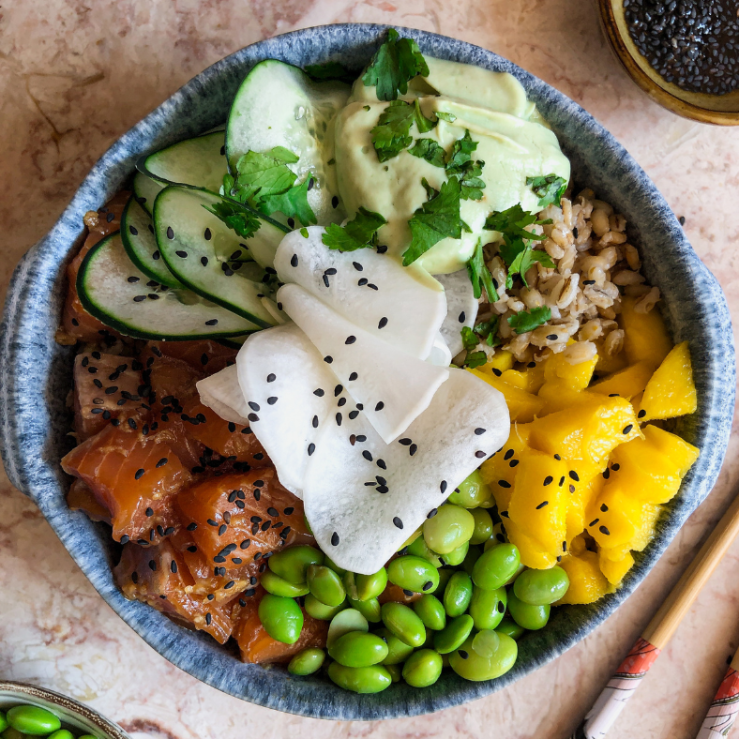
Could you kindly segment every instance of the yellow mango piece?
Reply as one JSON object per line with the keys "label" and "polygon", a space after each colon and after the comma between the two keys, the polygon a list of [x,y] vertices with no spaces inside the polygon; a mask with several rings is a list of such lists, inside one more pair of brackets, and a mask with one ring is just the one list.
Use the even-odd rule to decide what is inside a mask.
{"label": "yellow mango piece", "polygon": [[545,385],[549,383],[555,383],[572,390],[584,390],[589,385],[597,363],[597,356],[591,360],[577,364],[570,364],[563,354],[556,354],[549,357],[544,364]]}
{"label": "yellow mango piece", "polygon": [[661,514],[662,510],[661,506],[655,505],[647,505],[642,508],[641,515],[636,521],[636,529],[635,534],[631,541],[630,548],[636,551],[643,551],[652,539],[654,535],[656,524]]}
{"label": "yellow mango piece", "polygon": [[499,511],[507,510],[518,470],[521,453],[528,448],[528,439],[531,427],[527,424],[521,424],[513,423],[511,427],[510,435],[504,447],[481,465],[480,472],[482,479],[491,489]]}
{"label": "yellow mango piece", "polygon": [[676,465],[680,477],[684,477],[699,456],[700,450],[675,434],[669,432],[652,425],[647,425],[643,430],[645,438],[657,449]]}
{"label": "yellow mango piece", "polygon": [[593,397],[588,393],[570,389],[557,383],[544,383],[539,392],[539,397],[545,402],[539,415],[544,416],[591,402]]}
{"label": "yellow mango piece", "polygon": [[526,391],[530,393],[529,384],[527,373],[517,370],[511,369],[501,372],[500,379],[508,384]]}
{"label": "yellow mango piece", "polygon": [[562,559],[560,565],[566,572],[570,581],[569,587],[565,595],[554,605],[577,604],[586,604],[595,602],[608,592],[608,582],[598,566],[598,553],[585,550],[579,555],[569,554]]}
{"label": "yellow mango piece", "polygon": [[633,556],[630,552],[626,552],[622,558],[617,560],[612,560],[605,557],[599,556],[599,566],[603,574],[611,585],[618,586],[629,569],[633,566],[634,562]]}
{"label": "yellow mango piece", "polygon": [[587,550],[587,546],[586,533],[582,532],[572,540],[568,546],[568,551],[573,555],[578,556]]}
{"label": "yellow mango piece", "polygon": [[514,358],[512,353],[504,350],[498,350],[486,364],[479,367],[478,370],[488,375],[493,375],[499,377],[501,373],[512,368],[514,363]]}
{"label": "yellow mango piece", "polygon": [[531,425],[529,441],[531,447],[552,454],[559,454],[566,459],[587,461],[596,464],[606,458],[615,447],[642,435],[631,405],[627,400],[619,397],[601,397],[594,394],[581,393],[590,397],[574,407],[536,419]]}
{"label": "yellow mango piece", "polygon": [[[522,563],[527,566],[541,568],[543,558],[545,567],[552,567],[563,552],[563,544],[566,540],[566,516],[568,501],[563,485],[558,484],[566,474],[566,464],[552,455],[527,449],[520,454],[520,461],[506,516],[501,512],[509,539],[519,548]],[[514,525],[509,527],[508,521]]]}
{"label": "yellow mango piece", "polygon": [[655,368],[660,365],[672,348],[672,342],[669,337],[663,320],[658,309],[654,308],[649,313],[638,313],[634,309],[636,298],[625,296],[622,300],[622,311],[619,317],[620,326],[625,330],[624,352],[630,364],[635,364],[643,361]]}
{"label": "yellow mango piece", "polygon": [[640,424],[644,423],[643,418],[640,414],[642,398],[643,398],[643,393],[632,398],[631,401],[634,412]]}
{"label": "yellow mango piece", "polygon": [[608,396],[613,395],[618,395],[629,400],[643,392],[652,374],[652,368],[647,362],[640,362],[613,374],[606,378],[595,383],[588,388],[588,392],[593,392]]}
{"label": "yellow mango piece", "polygon": [[544,401],[536,396],[521,389],[502,381],[499,377],[476,369],[468,369],[468,371],[489,384],[503,394],[508,407],[511,420],[526,423],[532,421],[539,413],[544,405]]}
{"label": "yellow mango piece", "polygon": [[566,461],[568,472],[564,486],[567,492],[568,504],[566,519],[567,541],[570,542],[586,528],[587,520],[587,512],[592,502],[600,493],[605,483],[602,473],[605,468],[604,464],[593,465],[589,463],[580,461],[570,462]]}
{"label": "yellow mango piece", "polygon": [[623,350],[611,357],[607,356],[604,347],[604,339],[594,341],[598,351],[598,359],[595,370],[595,374],[600,378],[612,374],[625,368],[629,365],[625,352]]}
{"label": "yellow mango piece", "polygon": [[674,347],[654,373],[646,386],[641,404],[642,421],[671,418],[694,413],[697,408],[697,396],[693,379],[690,355],[687,341]]}

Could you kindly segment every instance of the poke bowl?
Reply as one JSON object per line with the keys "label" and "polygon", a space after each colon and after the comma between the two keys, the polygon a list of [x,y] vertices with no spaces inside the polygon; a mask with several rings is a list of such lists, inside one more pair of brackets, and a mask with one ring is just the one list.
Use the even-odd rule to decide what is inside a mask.
{"label": "poke bowl", "polygon": [[[730,321],[725,299],[715,279],[699,260],[659,191],[623,148],[593,118],[559,92],[492,52],[452,39],[415,30],[361,24],[328,26],[302,30],[251,45],[205,70],[115,143],[95,166],[52,231],[25,256],[15,271],[3,318],[0,380],[3,459],[11,481],[34,500],[75,560],[103,597],[151,646],[177,666],[214,687],[251,702],[295,714],[334,719],[377,719],[426,713],[472,700],[504,687],[564,652],[605,620],[642,581],[687,518],[709,492],[718,475],[728,441],[733,408],[735,364]],[[252,188],[241,202],[226,198],[241,186],[242,167],[255,165],[247,156],[259,147],[243,142],[261,125],[272,162],[258,164],[262,173],[268,166],[283,172],[299,159],[273,137],[272,127],[251,114],[254,90],[269,90],[277,82],[297,79],[306,86],[340,85],[346,72],[355,83],[354,101],[347,104],[348,87],[341,98],[342,131],[373,137],[368,153],[382,164],[372,176],[380,177],[410,152],[425,174],[417,180],[410,224],[417,255],[428,274],[463,275],[462,303],[454,303],[452,282],[440,289],[417,274],[407,292],[425,308],[414,311],[400,299],[390,313],[390,324],[401,315],[403,341],[411,342],[423,332],[425,344],[398,359],[390,342],[374,335],[389,324],[386,314],[377,322],[374,274],[380,286],[392,282],[401,293],[407,276],[399,260],[390,263],[382,227],[393,224],[388,205],[375,205],[386,193],[388,183],[360,175],[354,186],[364,199],[351,206],[347,195],[346,212],[328,216],[320,228],[310,216],[294,217],[307,202],[318,214],[338,208],[339,200],[318,174],[318,188],[310,175],[296,185],[296,174],[259,202],[274,205],[267,212],[253,208],[258,192]],[[305,577],[314,578],[318,593],[321,578],[339,585],[363,624],[333,632],[336,644],[354,632],[364,632],[381,621],[390,633],[368,645],[385,658],[391,637],[403,632],[403,625],[393,624],[392,612],[422,621],[427,627],[413,645],[433,654],[433,680],[415,679],[411,670],[376,667],[341,657],[338,646],[328,655],[336,660],[326,669],[285,668],[285,660],[273,665],[256,664],[254,643],[281,650],[280,643],[321,648],[325,643],[325,624],[334,614],[314,616],[304,598],[316,598]],[[128,463],[132,480],[125,479],[127,491],[153,472],[162,485],[186,478],[190,487],[180,495],[177,521],[170,521],[160,508],[161,494],[132,503],[131,519],[148,526],[146,538],[121,525],[113,514],[114,542],[109,524],[93,522],[82,510],[101,522],[111,518],[111,508],[88,494],[98,472],[84,473],[100,434],[125,434],[131,443],[152,444],[140,434],[159,438],[146,452],[147,464],[138,464],[134,446],[117,450],[122,459],[115,474]],[[486,179],[485,161],[475,159],[475,147],[486,151],[488,164],[504,161],[494,146],[485,150],[480,128],[502,125],[516,116],[514,129],[534,138],[544,164],[526,180],[525,209],[518,200],[506,201],[496,180]],[[631,499],[618,470],[643,465],[645,455],[667,456],[665,444],[682,455],[674,469],[660,471],[669,482],[657,498],[638,502],[639,522],[617,520]],[[439,571],[457,566],[450,578],[469,589],[462,606],[444,601],[440,619],[466,618],[471,623],[461,640],[447,633],[451,643],[442,647],[429,623],[435,617],[417,605],[439,586]],[[559,516],[556,550],[542,539],[545,526],[526,528],[531,520],[514,511],[520,501],[512,475],[537,469],[547,490],[546,499],[531,506],[543,516]],[[376,452],[397,441],[409,458],[417,451],[410,428],[434,448],[435,458],[418,455],[429,466],[457,463],[447,482],[435,468],[431,477],[418,467],[396,479],[406,497],[393,497],[393,464],[385,477],[386,462]],[[333,457],[322,457],[322,446],[301,435],[301,462],[280,463],[284,439],[295,433],[293,420],[305,412],[326,441],[351,422],[365,424]],[[213,185],[213,166],[194,166],[187,153],[188,169],[198,169],[200,181],[180,180],[165,153],[179,150],[180,142],[234,161],[224,198],[217,194],[224,173],[219,172]],[[589,481],[597,481],[599,494],[624,503],[610,508],[602,497],[592,498],[602,513],[587,521],[583,502],[573,538],[566,529],[566,496],[579,494],[583,467],[568,463],[571,457],[579,463],[593,462]],[[344,386],[360,382],[377,366],[373,387],[382,384],[396,401],[371,423],[356,396],[346,405]],[[560,456],[561,446],[550,447],[551,438],[565,445],[563,427],[584,415],[600,424],[592,442],[602,452],[586,459],[580,449]],[[287,411],[281,417],[280,397],[305,402],[296,389],[318,377],[334,379],[328,394],[320,387],[304,395],[336,398],[339,412]],[[184,573],[196,571],[184,558],[210,546],[208,556],[216,562],[217,596],[209,590],[205,597],[214,604],[213,613],[191,599],[203,582]],[[488,592],[503,590],[499,619],[472,636],[473,617],[466,615],[473,587]],[[470,657],[467,645],[482,634],[487,635],[473,661],[505,644],[513,644],[505,668],[470,677],[459,661]],[[530,573],[547,570],[567,573],[538,606],[522,584],[504,588],[520,570],[521,560]],[[390,586],[396,594],[384,598],[382,616],[364,609],[360,581],[376,595],[368,580],[389,559]],[[530,621],[530,630],[516,643],[524,617],[510,621],[512,632],[501,631],[506,597],[510,614],[512,601],[546,609],[545,628]],[[434,528],[442,518],[437,509],[462,517],[461,529],[474,519],[461,547],[443,542],[432,548]],[[430,432],[441,416],[422,421],[445,391],[438,388],[462,388],[447,391],[449,407],[464,409],[464,421],[444,427],[443,433]],[[289,355],[297,341],[269,343],[264,337],[282,336],[296,325],[306,343],[299,356],[304,372],[296,372],[281,386],[280,369],[298,361]],[[278,566],[285,544],[318,552],[318,559],[306,560],[300,576],[291,583],[289,568]],[[499,93],[517,112],[471,110],[470,97],[500,83]],[[380,123],[395,127],[381,145],[373,127],[351,122],[375,111],[379,101],[408,124],[380,117]],[[501,581],[487,579],[481,565],[504,547],[516,555],[512,571]],[[258,267],[249,296],[248,310],[235,300],[222,280]],[[331,298],[314,299],[311,292],[342,283],[345,268],[362,293],[346,290],[351,309]],[[76,347],[75,330],[89,318],[103,322],[101,345]],[[188,449],[180,447],[173,463],[162,435],[171,420],[185,425]],[[152,395],[153,369],[170,361],[186,373],[171,375],[172,390]],[[261,562],[239,580],[228,577],[224,564],[240,566],[253,537]],[[375,456],[365,449],[363,459],[374,466],[370,482],[357,482],[355,444],[365,442],[370,435]],[[198,330],[191,328],[190,317],[171,319],[166,292],[197,296],[180,302],[196,318]],[[350,159],[363,147],[351,145],[322,163],[330,166],[352,160],[343,172],[362,171],[363,161]],[[227,445],[220,449],[212,438],[192,440],[192,435],[208,424],[222,423]],[[471,474],[481,475],[475,486],[493,491],[484,503],[467,505],[460,499],[470,491]],[[564,292],[571,288],[571,300],[583,300],[583,319],[566,329],[567,305]],[[365,691],[352,680],[355,670],[370,669],[382,690]],[[418,100],[445,97],[442,89],[451,79],[459,101],[430,108]],[[374,348],[365,354],[359,378],[344,359],[364,343]],[[456,222],[439,226],[437,205],[456,199]],[[77,414],[88,426],[75,426],[79,445],[73,448],[70,393],[75,378]],[[390,92],[379,93],[388,63],[394,70],[411,68],[404,80],[393,78]],[[376,507],[367,509],[366,499],[342,493],[356,484],[372,487]],[[284,636],[285,619],[272,606],[291,601],[288,621],[300,623],[295,636]],[[467,245],[446,258],[453,268],[428,255],[438,255],[445,239]],[[176,220],[184,201],[195,203],[188,213],[196,213],[191,233]],[[501,240],[493,257],[479,237],[483,230],[498,233]],[[423,576],[403,571],[402,561],[424,558],[433,566],[424,565]],[[466,75],[478,75],[467,87],[446,62],[468,64]],[[222,257],[213,271],[213,249],[220,238],[235,251]],[[205,508],[203,501],[213,495],[233,507],[227,513]],[[360,320],[357,305],[374,317],[373,333],[351,322]],[[446,142],[446,150],[431,141],[456,123],[458,134]],[[235,522],[248,514],[243,530],[252,537],[230,541]],[[230,131],[236,109],[251,122],[236,135]],[[593,375],[603,356],[613,360],[625,343],[628,360],[600,364],[601,379]],[[197,381],[198,393],[190,400],[177,397],[183,384]],[[210,348],[190,356],[181,348],[196,341],[210,342]],[[122,415],[121,406],[144,402],[144,416]],[[502,204],[479,216],[478,204],[500,196]],[[381,511],[390,523],[379,534],[373,524],[374,511]],[[490,527],[485,538],[473,540],[474,558],[469,542],[477,524]],[[475,306],[454,311],[454,331],[443,331],[453,305]],[[536,424],[530,446],[516,425]],[[376,415],[387,405],[365,388]],[[231,453],[236,442],[247,447],[248,462]],[[468,403],[467,382],[479,394],[480,402]],[[413,142],[410,127],[432,134]],[[269,75],[257,85],[243,83],[256,78],[252,70]],[[622,452],[608,459],[612,450],[642,449],[641,456]],[[114,385],[93,384],[105,371]],[[330,105],[335,86],[315,107]],[[241,364],[238,358],[248,353],[263,358]],[[407,193],[395,190],[389,200],[402,202]],[[242,637],[237,640],[243,663],[230,636],[235,630]],[[509,440],[509,415],[519,443]],[[404,372],[387,369],[389,355]],[[476,458],[458,462],[460,448]],[[377,87],[377,97],[367,99],[364,89]],[[292,269],[303,274],[293,281],[284,277]],[[320,458],[322,463],[310,465],[305,452]],[[87,227],[88,245],[76,256]],[[258,615],[248,599],[260,596]],[[173,577],[183,584],[179,591],[169,588]],[[116,194],[133,189],[134,196],[115,199]],[[408,80],[418,76],[419,85],[409,91]],[[84,379],[91,398],[79,395]],[[230,485],[237,475],[250,476],[242,483]],[[64,469],[77,478],[73,484],[59,464],[64,457]],[[237,588],[242,598],[230,599],[230,589]],[[160,339],[188,339],[171,355],[178,342]],[[250,514],[269,510],[268,520]],[[269,430],[266,418],[281,418]],[[68,301],[72,284],[78,303]],[[271,111],[268,123],[278,120],[279,112]],[[441,360],[432,361],[434,348],[439,348]],[[258,367],[259,377],[250,375],[249,367]],[[610,302],[597,305],[610,290]],[[270,457],[277,470],[264,468]],[[399,452],[386,451],[391,463]],[[433,180],[438,169],[447,179]],[[447,461],[443,448],[455,450]],[[331,431],[322,423],[330,414]],[[547,610],[555,600],[566,604]],[[447,369],[453,356],[458,368]],[[442,507],[450,493],[458,496]],[[453,669],[440,669],[447,659]],[[474,517],[467,509],[484,510]],[[154,608],[168,611],[174,621]],[[469,135],[478,131],[478,143]],[[312,266],[300,272],[302,262]]]}

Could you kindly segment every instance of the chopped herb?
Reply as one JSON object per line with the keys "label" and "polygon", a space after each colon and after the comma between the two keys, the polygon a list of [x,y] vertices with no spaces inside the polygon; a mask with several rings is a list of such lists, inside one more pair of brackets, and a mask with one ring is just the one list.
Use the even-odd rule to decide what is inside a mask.
{"label": "chopped herb", "polygon": [[444,168],[445,166],[445,152],[442,146],[436,140],[429,138],[422,138],[416,140],[413,146],[407,150],[409,154],[425,160],[434,166]]}
{"label": "chopped herb", "polygon": [[523,311],[508,318],[509,325],[519,334],[525,333],[533,330],[551,319],[551,312],[550,308],[546,306],[531,309],[531,311]]}
{"label": "chopped herb", "polygon": [[500,339],[497,335],[500,317],[498,315],[494,315],[487,321],[478,323],[474,327],[474,332],[484,340],[487,345],[492,347],[500,345],[502,343]]}
{"label": "chopped herb", "polygon": [[546,176],[528,177],[526,183],[540,199],[538,206],[544,208],[551,204],[559,206],[567,186],[567,182],[562,178],[555,174],[551,174]]}
{"label": "chopped herb", "polygon": [[[507,287],[509,290],[512,286],[512,279],[515,274],[520,274],[522,281],[528,287],[525,275],[532,265],[537,262],[548,268],[554,268],[555,265],[551,258],[545,251],[539,250],[534,250],[530,243],[517,238],[512,245],[503,244],[500,251],[502,257],[505,246],[507,249],[506,253],[509,254],[520,244],[520,249],[512,260],[509,265],[507,280]],[[507,258],[503,257],[507,264],[508,262]]]}
{"label": "chopped herb", "polygon": [[473,288],[474,298],[479,299],[482,294],[482,288],[484,287],[488,298],[488,302],[493,303],[498,301],[499,297],[492,279],[492,276],[484,261],[482,245],[482,241],[478,240],[475,250],[467,265],[467,269]]}
{"label": "chopped herb", "polygon": [[470,327],[465,326],[461,330],[461,336],[464,348],[469,351],[476,348],[479,342],[479,338]]}
{"label": "chopped herb", "polygon": [[258,208],[266,215],[270,215],[275,212],[281,212],[288,218],[295,218],[303,224],[317,224],[317,219],[308,202],[307,195],[311,185],[311,176],[300,185],[291,187],[284,192],[265,197]]}
{"label": "chopped herb", "polygon": [[345,82],[350,84],[356,79],[357,75],[348,70],[345,66],[335,61],[331,61],[320,64],[308,65],[303,69],[309,77],[315,81],[323,81],[336,80]]}
{"label": "chopped herb", "polygon": [[519,203],[504,211],[496,211],[492,213],[487,217],[484,228],[488,230],[501,232],[506,237],[513,238],[517,237],[526,239],[543,240],[547,237],[541,235],[535,234],[525,229],[525,227],[534,224],[540,225],[551,223],[549,220],[544,221],[538,220],[534,214],[528,213],[521,208]]}
{"label": "chopped herb", "polygon": [[404,149],[408,148],[413,140],[409,132],[414,122],[421,133],[429,131],[437,124],[424,116],[417,100],[412,104],[399,100],[391,101],[378,120],[378,125],[371,130],[373,145],[377,154],[379,161],[383,162],[398,155]]}
{"label": "chopped herb", "polygon": [[443,111],[437,111],[436,114],[437,118],[443,120],[447,122],[452,123],[456,120],[456,116],[451,113]]}
{"label": "chopped herb", "polygon": [[468,367],[473,368],[481,366],[487,363],[487,356],[484,351],[474,351],[478,346],[480,339],[469,327],[462,327],[461,334],[464,348],[467,352],[463,364]]}
{"label": "chopped herb", "polygon": [[482,191],[485,187],[485,183],[480,178],[484,162],[480,160],[473,161],[471,155],[476,150],[478,143],[472,140],[469,130],[466,130],[464,137],[456,141],[453,145],[446,163],[447,175],[459,178],[462,186],[461,193],[461,199],[482,200]]}
{"label": "chopped herb", "polygon": [[376,246],[377,236],[377,230],[388,222],[379,214],[360,207],[355,218],[342,227],[331,223],[326,229],[322,237],[322,242],[331,249],[335,249],[343,252],[352,251],[363,248],[371,248]]}
{"label": "chopped herb", "polygon": [[468,353],[465,360],[465,365],[470,368],[474,368],[485,365],[488,361],[487,356],[484,351],[475,351],[477,352]]}
{"label": "chopped herb", "polygon": [[216,216],[226,225],[244,239],[249,239],[257,232],[261,224],[261,221],[257,214],[236,203],[225,200],[213,204],[212,206],[203,205],[204,208]]}
{"label": "chopped herb", "polygon": [[300,229],[300,233],[304,238],[308,238],[309,237],[309,233],[307,229],[307,228],[304,227]]}
{"label": "chopped herb", "polygon": [[375,86],[378,99],[388,101],[397,99],[398,93],[406,95],[409,80],[419,75],[426,77],[429,73],[429,68],[416,42],[408,38],[400,38],[398,32],[389,28],[387,41],[383,43],[374,55],[367,69],[361,78],[365,86]]}

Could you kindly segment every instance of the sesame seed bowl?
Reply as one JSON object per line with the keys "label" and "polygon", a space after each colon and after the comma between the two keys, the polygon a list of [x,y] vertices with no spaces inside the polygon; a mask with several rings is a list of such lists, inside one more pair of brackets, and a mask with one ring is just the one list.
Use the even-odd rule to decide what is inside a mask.
{"label": "sesame seed bowl", "polygon": [[323,718],[371,720],[428,713],[479,698],[507,685],[558,656],[602,623],[639,585],[691,513],[709,493],[719,473],[729,437],[734,397],[735,361],[729,312],[718,283],[697,257],[665,200],[645,173],[607,131],[573,101],[510,62],[484,49],[442,36],[404,28],[401,32],[417,41],[424,54],[514,74],[554,130],[571,162],[576,185],[591,187],[629,220],[629,240],[640,247],[645,276],[662,291],[661,311],[675,342],[689,341],[699,405],[697,412],[678,423],[677,432],[700,449],[701,455],[657,525],[656,535],[618,590],[592,605],[558,608],[547,629],[527,635],[519,644],[519,659],[512,670],[494,681],[468,682],[448,673],[429,689],[417,690],[399,683],[377,695],[359,695],[342,691],[323,677],[292,678],[282,666],[265,667],[240,663],[235,653],[216,645],[207,636],[185,629],[143,604],[124,599],[111,574],[120,552],[103,526],[68,508],[64,498],[70,484],[58,464],[70,447],[70,418],[65,402],[71,383],[74,349],[54,343],[65,293],[64,269],[83,233],[83,214],[102,205],[129,181],[139,155],[217,126],[225,119],[232,97],[247,72],[259,61],[272,57],[300,66],[334,59],[357,71],[366,63],[386,30],[383,26],[359,24],[316,27],[269,39],[240,50],[204,71],[118,140],[96,164],[51,232],[26,254],[15,271],[0,331],[0,403],[4,410],[0,425],[3,459],[12,482],[33,499],[93,585],[118,614],[156,650],[180,668],[212,686],[250,702],[294,714]]}

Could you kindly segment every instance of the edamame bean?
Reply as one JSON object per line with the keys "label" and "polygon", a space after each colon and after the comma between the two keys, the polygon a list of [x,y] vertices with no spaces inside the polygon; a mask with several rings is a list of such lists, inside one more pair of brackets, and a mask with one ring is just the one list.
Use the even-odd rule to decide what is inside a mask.
{"label": "edamame bean", "polygon": [[307,584],[311,594],[321,602],[326,605],[336,607],[342,604],[346,597],[346,592],[341,580],[340,576],[331,569],[323,565],[312,564],[307,569]]}
{"label": "edamame bean", "polygon": [[436,633],[434,641],[434,646],[437,652],[441,654],[448,654],[461,646],[470,634],[474,625],[472,617],[468,614],[464,614],[451,620],[443,630]]}
{"label": "edamame bean", "polygon": [[412,544],[407,547],[408,554],[420,557],[429,561],[434,567],[438,568],[442,566],[442,559],[430,549],[426,543],[424,538],[420,535]]}
{"label": "edamame bean", "polygon": [[495,629],[497,633],[506,635],[515,640],[517,640],[525,633],[525,629],[510,618],[504,618],[499,625]]}
{"label": "edamame bean", "polygon": [[479,630],[485,630],[495,629],[502,621],[506,610],[507,602],[507,593],[504,587],[493,591],[485,590],[474,586],[469,611],[474,621],[475,628]]}
{"label": "edamame bean", "polygon": [[377,665],[359,668],[346,667],[337,662],[332,662],[328,669],[329,678],[341,688],[362,694],[378,693],[387,688],[392,682],[392,677],[385,667]]}
{"label": "edamame bean", "polygon": [[436,682],[440,676],[443,667],[441,655],[432,649],[422,649],[413,653],[404,664],[402,671],[402,675],[405,681],[413,687],[421,688],[430,686]]}
{"label": "edamame bean", "polygon": [[339,613],[334,617],[329,625],[326,642],[329,649],[338,638],[347,633],[355,631],[369,632],[369,625],[367,619],[355,609],[347,608]]}
{"label": "edamame bean", "polygon": [[439,575],[437,569],[429,562],[421,557],[406,555],[392,560],[387,567],[387,575],[390,582],[406,590],[417,592],[432,593],[437,589],[439,582]]}
{"label": "edamame bean", "polygon": [[546,570],[538,570],[530,569],[523,572],[516,580],[513,587],[514,592],[519,599],[525,603],[532,605],[550,605],[564,596],[569,586],[569,579],[565,570],[560,567],[556,566]]}
{"label": "edamame bean", "polygon": [[468,551],[462,564],[464,571],[471,576],[475,563],[482,553],[479,546],[470,546]]}
{"label": "edamame bean", "polygon": [[522,602],[516,595],[514,591],[508,593],[508,610],[513,620],[526,630],[541,630],[547,623],[550,615],[551,605],[532,605]]}
{"label": "edamame bean", "polygon": [[380,663],[387,657],[389,651],[387,643],[377,635],[358,631],[347,633],[336,639],[328,650],[331,657],[344,666],[357,668],[366,667]]}
{"label": "edamame bean", "polygon": [[385,669],[390,673],[393,683],[396,683],[400,681],[402,676],[402,669],[401,665],[397,664],[390,665],[384,664]]}
{"label": "edamame bean", "polygon": [[484,549],[486,550],[500,543],[506,543],[506,538],[503,525],[500,521],[499,523],[494,523],[493,529],[493,533],[490,539],[485,542]]}
{"label": "edamame bean", "polygon": [[485,551],[476,562],[473,569],[472,579],[478,587],[488,590],[496,590],[504,585],[517,569],[520,563],[520,557],[518,549],[512,544],[500,544]]}
{"label": "edamame bean", "polygon": [[383,639],[386,643],[388,647],[388,653],[382,664],[386,666],[404,663],[407,657],[414,652],[414,647],[407,644],[401,640],[386,628],[382,628],[375,631],[376,635]]}
{"label": "edamame bean", "polygon": [[277,596],[292,598],[307,595],[309,591],[307,584],[299,585],[294,585],[280,577],[270,570],[266,570],[262,575],[260,582],[267,592]]}
{"label": "edamame bean", "polygon": [[[518,651],[516,642],[505,634],[483,631],[465,641],[463,645],[450,655],[450,665],[456,673],[467,680],[476,681],[488,680],[501,676],[511,669],[515,663]],[[496,640],[492,636],[484,638],[485,634],[496,635]]]}
{"label": "edamame bean", "polygon": [[442,559],[448,566],[456,566],[461,565],[468,553],[469,549],[469,542],[464,542],[461,546],[444,555]]}
{"label": "edamame bean", "polygon": [[426,641],[426,631],[422,621],[410,607],[399,603],[389,602],[381,606],[381,613],[383,624],[396,636],[410,646],[419,647]]}
{"label": "edamame bean", "polygon": [[492,496],[492,492],[488,485],[484,482],[478,470],[476,470],[468,476],[448,498],[449,503],[469,509],[476,508],[486,501]]}
{"label": "edamame bean", "polygon": [[319,648],[307,648],[296,654],[291,660],[288,666],[288,673],[298,676],[306,676],[314,673],[320,669],[325,660],[325,651]]}
{"label": "edamame bean", "polygon": [[334,570],[337,574],[342,575],[346,572],[346,569],[339,567],[329,556],[325,556],[324,564]]}
{"label": "edamame bean", "polygon": [[423,523],[423,536],[429,548],[438,554],[444,555],[449,553],[468,542],[474,531],[474,518],[466,509],[453,505],[442,505],[434,516]]}
{"label": "edamame bean", "polygon": [[452,618],[459,616],[466,612],[472,596],[472,582],[470,577],[465,571],[457,571],[451,577],[444,591],[443,598],[443,605],[448,616]]}
{"label": "edamame bean", "polygon": [[4,731],[9,725],[6,719],[5,715],[1,710],[0,713],[0,732]]}
{"label": "edamame bean", "polygon": [[324,556],[321,551],[313,547],[305,545],[298,545],[275,553],[268,560],[270,570],[283,579],[295,585],[303,585],[306,581],[307,568],[312,564],[323,564]]}
{"label": "edamame bean", "polygon": [[440,580],[439,581],[439,587],[437,588],[437,592],[443,592],[450,578],[454,574],[455,570],[449,567],[443,567],[438,570]]}
{"label": "edamame bean", "polygon": [[493,523],[490,514],[484,509],[479,507],[470,511],[475,521],[475,527],[470,542],[471,545],[475,545],[484,544],[493,534]]}
{"label": "edamame bean", "polygon": [[269,635],[276,640],[288,644],[294,644],[299,638],[302,630],[304,619],[302,612],[296,601],[290,598],[278,596],[266,593],[259,604],[258,613],[260,621]]}
{"label": "edamame bean", "polygon": [[28,705],[14,707],[8,710],[6,714],[6,719],[11,728],[19,732],[33,736],[44,736],[61,728],[61,722],[59,718],[49,711],[41,707]]}
{"label": "edamame bean", "polygon": [[349,599],[349,603],[351,607],[357,610],[371,623],[381,623],[381,607],[377,598],[372,598],[365,601]]}
{"label": "edamame bean", "polygon": [[387,570],[383,567],[377,572],[371,575],[363,575],[350,572],[344,572],[343,581],[348,597],[354,600],[367,600],[379,596],[384,590],[387,584],[388,580]]}
{"label": "edamame bean", "polygon": [[70,732],[64,729],[59,729],[61,730],[56,731],[46,739],[75,739],[74,735]]}
{"label": "edamame bean", "polygon": [[422,621],[425,627],[430,630],[439,631],[443,629],[446,625],[446,614],[444,606],[440,600],[434,595],[427,594],[413,604],[413,609]]}
{"label": "edamame bean", "polygon": [[329,621],[341,611],[348,607],[346,601],[336,607],[327,606],[321,602],[310,593],[305,600],[305,609],[308,614],[314,618],[320,620],[325,620]]}

